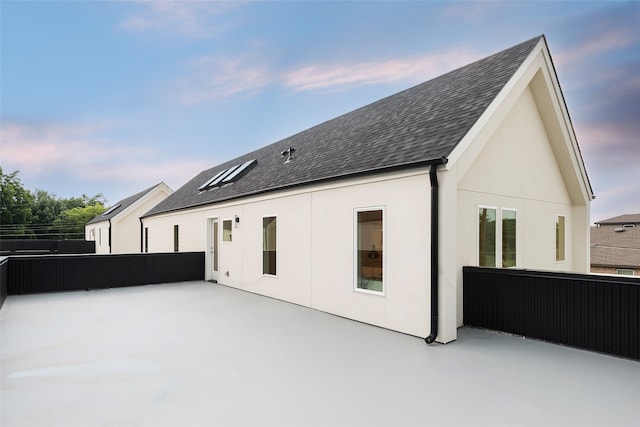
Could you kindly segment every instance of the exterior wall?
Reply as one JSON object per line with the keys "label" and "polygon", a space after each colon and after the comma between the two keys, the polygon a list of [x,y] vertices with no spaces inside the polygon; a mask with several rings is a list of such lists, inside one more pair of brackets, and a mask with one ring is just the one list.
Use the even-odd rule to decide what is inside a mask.
{"label": "exterior wall", "polygon": [[[85,240],[96,240],[96,253],[100,254],[117,253],[139,253],[144,250],[141,244],[144,237],[140,221],[140,217],[171,194],[171,190],[163,183],[161,183],[122,212],[111,219],[95,223],[85,225]],[[111,243],[109,240],[109,229],[111,229]]]}
{"label": "exterior wall", "polygon": [[[575,210],[558,166],[543,123],[537,111],[536,103],[530,90],[526,89],[505,119],[497,129],[472,166],[459,180],[458,202],[460,211],[460,262],[464,265],[478,265],[477,211],[479,206],[516,209],[517,213],[516,228],[517,267],[546,270],[583,271],[583,266],[577,266],[573,256],[573,233]],[[557,262],[555,258],[555,225],[556,215],[563,215],[566,219],[565,230],[566,236],[565,261]],[[578,218],[582,224],[585,218]]]}
{"label": "exterior wall", "polygon": [[95,250],[97,254],[109,254],[109,221],[103,221],[101,222],[93,223],[85,226],[85,239],[91,241],[89,240],[94,240],[96,242],[95,246]]}
{"label": "exterior wall", "polygon": [[[498,122],[486,127],[492,131],[485,141],[462,155],[459,163],[450,168],[449,172],[458,177],[457,222],[456,226],[458,290],[458,324],[462,325],[462,288],[461,266],[478,266],[478,210],[480,206],[515,209],[517,213],[516,228],[516,267],[543,270],[588,272],[589,258],[589,219],[588,204],[581,205],[573,202],[544,123],[540,115],[534,94],[530,88],[526,86]],[[555,261],[555,223],[557,214],[565,216],[565,261]]]}
{"label": "exterior wall", "polygon": [[153,190],[136,202],[130,206],[123,212],[113,218],[111,222],[112,232],[112,253],[138,253],[142,252],[141,247],[142,232],[139,218],[168,196],[170,192],[161,187],[161,191]]}
{"label": "exterior wall", "polygon": [[[420,170],[332,184],[307,187],[303,190],[283,191],[245,200],[146,218],[143,225],[149,228],[149,249],[153,252],[173,251],[173,224],[180,225],[180,251],[204,251],[210,253],[210,220],[217,217],[222,231],[222,220],[239,218],[238,228],[234,225],[231,243],[219,241],[219,283],[284,300],[394,330],[422,337],[428,335],[430,318],[429,307],[429,184],[426,170]],[[385,295],[374,295],[354,290],[354,208],[384,207],[385,263]],[[262,216],[277,216],[277,276],[262,275]],[[211,261],[208,254],[206,278],[210,278]]]}

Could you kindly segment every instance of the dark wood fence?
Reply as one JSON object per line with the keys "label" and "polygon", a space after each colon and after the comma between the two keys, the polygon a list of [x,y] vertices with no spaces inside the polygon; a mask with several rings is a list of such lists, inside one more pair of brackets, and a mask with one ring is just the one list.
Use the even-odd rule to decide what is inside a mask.
{"label": "dark wood fence", "polygon": [[6,239],[0,239],[0,254],[6,255],[37,254],[52,253],[67,254],[84,253],[82,254],[95,253],[95,241],[75,240],[69,240],[17,239],[8,240]]}
{"label": "dark wood fence", "polygon": [[499,269],[479,267],[463,267],[463,313],[465,325],[481,327],[572,346],[636,359],[640,359],[640,278],[506,269]]}
{"label": "dark wood fence", "polygon": [[[197,280],[204,280],[204,252],[188,252],[186,253],[161,253],[92,255],[37,255],[8,257],[6,282],[8,295],[122,287]],[[2,282],[4,286],[5,281],[3,276]]]}

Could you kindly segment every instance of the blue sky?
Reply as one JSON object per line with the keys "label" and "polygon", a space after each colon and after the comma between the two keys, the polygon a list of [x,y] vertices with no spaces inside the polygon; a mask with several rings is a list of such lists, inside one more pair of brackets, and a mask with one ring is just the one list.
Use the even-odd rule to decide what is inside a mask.
{"label": "blue sky", "polygon": [[538,35],[546,35],[595,195],[591,211],[592,222],[625,213],[640,213],[640,2],[516,1],[329,2],[81,1],[1,1],[0,6],[1,89],[0,96],[1,131],[0,164],[6,173],[17,170],[27,189],[40,188],[64,197],[102,192],[111,204],[163,180],[175,191],[198,172]]}

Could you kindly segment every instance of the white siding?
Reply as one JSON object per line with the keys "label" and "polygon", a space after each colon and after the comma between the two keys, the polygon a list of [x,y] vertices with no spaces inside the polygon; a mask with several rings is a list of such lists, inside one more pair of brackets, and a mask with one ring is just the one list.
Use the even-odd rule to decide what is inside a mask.
{"label": "white siding", "polygon": [[[527,88],[492,136],[467,172],[459,180],[458,202],[459,216],[459,260],[462,265],[477,265],[477,206],[482,205],[517,209],[517,268],[575,271],[572,259],[572,221],[574,208],[541,119],[532,92]],[[555,262],[555,216],[559,214],[565,216],[567,221],[566,262]]]}
{"label": "white siding", "polygon": [[[219,283],[284,300],[402,332],[420,336],[429,335],[429,189],[428,176],[424,171],[357,180],[336,184],[308,187],[304,190],[279,192],[238,202],[148,218],[143,221],[149,229],[149,247],[152,252],[171,251],[173,246],[173,224],[180,224],[180,251],[209,251],[207,244],[207,218],[230,219],[239,217],[239,226],[233,229],[233,242],[219,242]],[[354,291],[354,208],[384,206],[386,242],[385,296],[372,295]],[[277,216],[277,273],[275,277],[262,274],[262,216]]]}

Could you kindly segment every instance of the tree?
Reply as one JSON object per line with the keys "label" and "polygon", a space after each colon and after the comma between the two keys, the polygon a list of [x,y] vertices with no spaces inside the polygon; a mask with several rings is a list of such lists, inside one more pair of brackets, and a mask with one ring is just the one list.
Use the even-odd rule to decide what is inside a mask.
{"label": "tree", "polygon": [[20,171],[15,171],[7,175],[4,174],[1,166],[0,169],[0,226],[0,235],[7,238],[16,238],[21,237],[34,238],[34,233],[28,226],[32,221],[33,217],[32,208],[34,199],[32,194],[28,190],[24,189],[20,180],[17,176]]}
{"label": "tree", "polygon": [[97,202],[93,205],[82,207],[76,207],[63,211],[55,221],[52,223],[60,229],[59,239],[84,239],[84,227],[88,221],[103,213],[105,209],[103,204]]}

